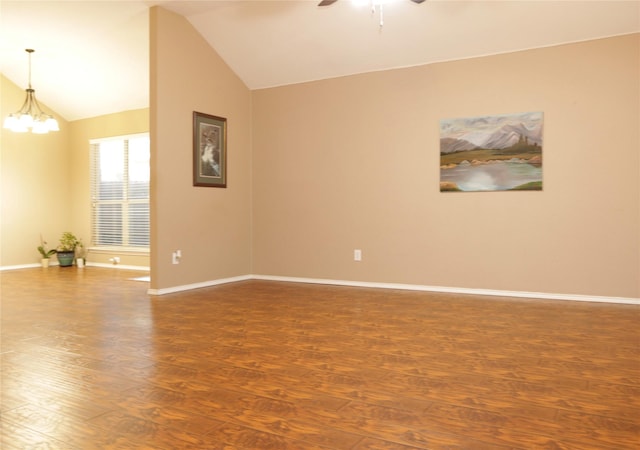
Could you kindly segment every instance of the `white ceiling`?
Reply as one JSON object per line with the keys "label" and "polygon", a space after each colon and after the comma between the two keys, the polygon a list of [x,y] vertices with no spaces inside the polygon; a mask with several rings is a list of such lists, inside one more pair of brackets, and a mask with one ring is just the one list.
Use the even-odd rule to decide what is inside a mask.
{"label": "white ceiling", "polygon": [[640,31],[640,0],[611,1],[545,0],[520,1],[508,0],[481,1],[431,0],[416,4],[408,0],[393,0],[384,6],[384,26],[380,28],[378,12],[372,14],[370,0],[358,6],[350,0],[341,0],[330,6],[318,8],[316,0],[139,1],[129,0],[95,1],[58,1],[0,0],[0,72],[24,89],[28,81],[28,58],[24,48],[33,48],[32,83],[39,100],[71,120],[148,106],[149,77],[148,8],[157,4],[186,17],[251,90],[366,72],[495,54],[631,33]]}

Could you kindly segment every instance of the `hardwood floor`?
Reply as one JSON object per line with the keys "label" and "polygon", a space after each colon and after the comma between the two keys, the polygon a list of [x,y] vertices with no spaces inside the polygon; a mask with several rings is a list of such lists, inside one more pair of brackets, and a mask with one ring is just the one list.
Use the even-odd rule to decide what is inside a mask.
{"label": "hardwood floor", "polygon": [[1,272],[2,342],[1,449],[437,449],[640,449],[640,310],[639,306],[498,298],[259,281],[248,281],[157,297],[146,296],[147,283],[129,280],[141,273],[93,267],[83,269],[54,267]]}

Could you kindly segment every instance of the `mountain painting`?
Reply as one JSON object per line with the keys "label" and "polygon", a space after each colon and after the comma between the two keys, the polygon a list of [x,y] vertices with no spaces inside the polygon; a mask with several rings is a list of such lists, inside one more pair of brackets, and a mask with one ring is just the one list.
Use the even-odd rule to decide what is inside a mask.
{"label": "mountain painting", "polygon": [[543,112],[526,112],[522,113],[465,118],[447,119],[440,120],[440,192],[501,191],[515,190],[536,191],[542,190],[542,150]]}

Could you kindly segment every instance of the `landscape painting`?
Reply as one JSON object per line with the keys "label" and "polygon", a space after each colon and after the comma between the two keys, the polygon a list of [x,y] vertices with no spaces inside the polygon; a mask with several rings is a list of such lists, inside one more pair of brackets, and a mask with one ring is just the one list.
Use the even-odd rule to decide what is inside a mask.
{"label": "landscape painting", "polygon": [[444,119],[440,121],[440,192],[499,191],[542,191],[542,182],[543,112],[526,112],[521,113],[464,118]]}

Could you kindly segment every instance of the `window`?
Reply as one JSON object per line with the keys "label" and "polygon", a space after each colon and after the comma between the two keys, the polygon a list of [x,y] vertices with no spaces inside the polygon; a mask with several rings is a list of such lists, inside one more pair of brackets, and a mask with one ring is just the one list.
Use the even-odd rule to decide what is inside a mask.
{"label": "window", "polygon": [[149,135],[145,134],[95,140],[90,141],[91,163],[92,231],[92,247],[113,247],[139,249],[149,249],[150,236],[149,204],[150,154]]}

